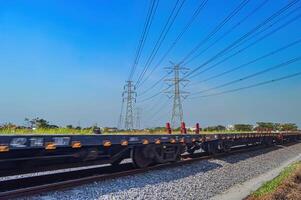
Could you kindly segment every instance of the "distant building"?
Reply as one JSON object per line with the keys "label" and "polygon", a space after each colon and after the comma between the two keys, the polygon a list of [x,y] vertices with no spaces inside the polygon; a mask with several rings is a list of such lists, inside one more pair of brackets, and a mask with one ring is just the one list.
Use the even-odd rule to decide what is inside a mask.
{"label": "distant building", "polygon": [[226,130],[231,131],[235,130],[234,129],[234,125],[227,125],[226,128]]}
{"label": "distant building", "polygon": [[114,127],[104,127],[101,129],[105,132],[117,132],[118,130],[118,128]]}
{"label": "distant building", "polygon": [[187,130],[190,131],[195,131],[196,129],[196,127],[187,127]]}

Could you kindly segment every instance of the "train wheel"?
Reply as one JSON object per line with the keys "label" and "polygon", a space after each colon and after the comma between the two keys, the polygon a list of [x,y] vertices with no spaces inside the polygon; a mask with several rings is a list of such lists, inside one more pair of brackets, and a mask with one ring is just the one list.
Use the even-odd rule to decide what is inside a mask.
{"label": "train wheel", "polygon": [[145,148],[141,147],[140,148],[138,147],[139,148],[134,148],[132,152],[132,157],[131,155],[134,165],[139,168],[145,168],[152,164],[153,163],[153,159],[146,156],[146,152],[147,153]]}

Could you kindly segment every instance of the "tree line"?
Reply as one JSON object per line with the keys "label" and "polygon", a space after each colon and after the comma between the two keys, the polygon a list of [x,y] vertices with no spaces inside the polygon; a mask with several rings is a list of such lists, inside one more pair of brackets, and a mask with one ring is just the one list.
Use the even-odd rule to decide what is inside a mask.
{"label": "tree line", "polygon": [[[298,126],[294,123],[282,123],[262,122],[257,122],[256,125],[246,124],[235,124],[231,126],[225,127],[227,126],[221,125],[209,126],[201,128],[202,131],[210,131],[208,132],[215,131],[227,131],[225,130],[232,131],[258,131],[262,130],[277,131],[296,131],[298,130]],[[165,131],[166,127],[154,127],[156,128],[152,128],[146,129],[150,132],[160,132]],[[178,128],[172,130],[175,131],[180,131],[180,130],[179,126]]]}
{"label": "tree line", "polygon": [[[294,123],[282,123],[262,122],[257,122],[256,125],[246,124],[236,124],[227,127],[223,125],[210,126],[200,129],[203,131],[227,131],[225,130],[234,131],[258,131],[262,130],[277,131],[294,131],[298,130],[298,126]],[[54,129],[63,128],[77,130],[87,130],[100,129],[96,125],[84,128],[79,126],[68,125],[64,127],[61,127],[57,125],[53,124],[46,120],[42,118],[36,118],[32,119],[26,118],[25,119],[26,126],[19,126],[12,123],[7,123],[1,126],[0,125],[0,129]],[[165,131],[165,127],[156,127],[152,128],[145,129],[149,132],[161,132]],[[127,130],[119,130],[116,128],[110,128],[106,127],[102,129],[105,132],[121,132]],[[180,127],[173,130],[176,131],[180,131]]]}
{"label": "tree line", "polygon": [[85,127],[84,128],[80,126],[66,125],[65,127],[61,127],[57,125],[53,124],[46,120],[42,118],[36,117],[38,118],[28,119],[30,118],[25,118],[25,125],[18,125],[11,123],[6,123],[1,126],[0,125],[0,129],[55,129],[64,128],[68,129],[85,130],[92,129],[96,127],[97,126]]}
{"label": "tree line", "polygon": [[257,122],[255,126],[250,124],[235,124],[231,127],[226,127],[222,125],[212,126],[207,127],[202,130],[207,131],[223,131],[227,130],[240,131],[258,131],[262,130],[277,131],[296,131],[298,130],[298,126],[294,123],[281,123],[263,122]]}

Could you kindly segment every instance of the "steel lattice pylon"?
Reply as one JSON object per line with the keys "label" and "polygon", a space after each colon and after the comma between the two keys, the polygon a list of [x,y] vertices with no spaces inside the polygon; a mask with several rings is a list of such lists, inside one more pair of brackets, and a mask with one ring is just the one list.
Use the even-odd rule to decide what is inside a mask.
{"label": "steel lattice pylon", "polygon": [[135,86],[133,85],[133,81],[126,81],[126,85],[124,86],[123,99],[123,100],[126,104],[126,111],[125,115],[124,126],[126,130],[133,130],[134,128],[134,105],[136,102],[136,97]]}
{"label": "steel lattice pylon", "polygon": [[184,79],[181,78],[181,73],[185,73],[190,69],[182,67],[178,65],[174,65],[176,66],[166,68],[167,70],[171,70],[173,72],[174,76],[174,77],[170,79],[168,79],[164,80],[170,84],[168,85],[174,87],[169,91],[165,91],[166,94],[169,94],[169,98],[173,98],[173,104],[171,120],[171,124],[173,128],[177,128],[183,120],[183,113],[182,98],[186,98],[187,97],[189,93],[185,91],[182,91],[180,87],[182,86],[184,87],[186,86],[185,82],[189,82],[188,80]]}

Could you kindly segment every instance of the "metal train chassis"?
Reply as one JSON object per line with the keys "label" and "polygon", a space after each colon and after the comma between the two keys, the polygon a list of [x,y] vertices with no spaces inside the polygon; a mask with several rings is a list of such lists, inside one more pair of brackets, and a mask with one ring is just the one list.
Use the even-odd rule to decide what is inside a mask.
{"label": "metal train chassis", "polygon": [[289,133],[273,133],[213,134],[208,135],[196,134],[172,135],[91,135],[87,136],[79,135],[45,135],[41,136],[33,135],[19,136],[21,135],[7,136],[0,136],[0,176],[4,176],[16,174],[73,167],[101,164],[108,164],[117,165],[123,160],[130,157],[136,167],[144,168],[150,165],[178,161],[184,152],[192,154],[197,150],[201,149],[209,154],[229,151],[236,146],[244,146],[260,144],[263,145],[272,145],[276,143],[293,142],[301,139],[301,135],[298,131]]}

